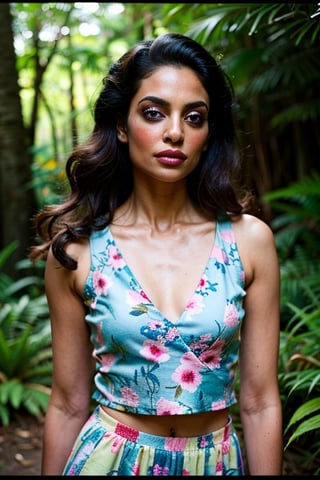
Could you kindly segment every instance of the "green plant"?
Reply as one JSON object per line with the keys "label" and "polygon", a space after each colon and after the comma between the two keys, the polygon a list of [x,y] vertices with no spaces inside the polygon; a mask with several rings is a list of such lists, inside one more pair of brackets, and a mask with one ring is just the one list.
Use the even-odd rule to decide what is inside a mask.
{"label": "green plant", "polygon": [[[316,460],[320,454],[320,354],[319,350],[320,338],[320,296],[312,300],[313,301],[302,310],[293,305],[288,306],[293,310],[293,315],[286,328],[282,333],[282,339],[280,352],[283,363],[279,379],[284,404],[285,418],[285,450],[292,445],[297,445],[305,451],[305,463],[315,465],[316,473],[320,473],[320,464],[316,465]],[[315,308],[310,308],[312,304]],[[300,406],[294,409],[296,405]]]}
{"label": "green plant", "polygon": [[271,224],[272,228],[275,233],[275,240],[278,253],[281,271],[281,302],[283,318],[287,319],[286,311],[290,314],[287,308],[289,304],[298,306],[302,308],[309,303],[310,297],[320,294],[320,173],[313,171],[307,176],[285,188],[269,192],[264,195],[264,200],[270,203],[276,214]]}
{"label": "green plant", "polygon": [[8,425],[10,421],[10,414],[13,409],[18,409],[23,408],[30,413],[37,416],[46,411],[50,391],[49,387],[52,369],[51,365],[50,332],[45,324],[43,328],[34,334],[30,334],[31,328],[26,329],[22,335],[18,338],[6,339],[2,331],[0,331],[0,350],[1,354],[0,367],[0,416],[4,425]]}
{"label": "green plant", "polygon": [[297,446],[303,453],[305,466],[312,464],[318,475],[320,471],[319,459],[320,450],[320,299],[320,175],[315,171],[308,176],[286,188],[271,192],[265,195],[265,200],[269,201],[275,210],[281,213],[275,217],[272,223],[280,263],[281,275],[281,329],[279,363],[279,383],[283,401],[285,448]]}
{"label": "green plant", "polygon": [[286,449],[291,444],[293,440],[297,439],[299,436],[304,434],[312,430],[316,430],[320,428],[320,414],[315,415],[311,417],[309,416],[320,410],[320,397],[317,397],[306,402],[296,410],[289,423],[286,428],[285,433],[287,433],[291,426],[297,422],[302,421],[288,440],[288,441],[285,447]]}
{"label": "green plant", "polygon": [[[23,409],[36,416],[46,411],[50,390],[52,371],[51,335],[47,302],[41,287],[43,280],[38,276],[26,276],[14,281],[7,275],[0,271],[0,282],[1,288],[0,303],[0,419],[4,425],[9,425],[12,410]],[[14,250],[17,245],[13,244],[7,247],[0,254],[0,267]]]}

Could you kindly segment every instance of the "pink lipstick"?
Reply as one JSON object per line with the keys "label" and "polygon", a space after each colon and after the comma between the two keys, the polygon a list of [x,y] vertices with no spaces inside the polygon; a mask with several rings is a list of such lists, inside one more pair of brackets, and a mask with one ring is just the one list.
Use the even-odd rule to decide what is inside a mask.
{"label": "pink lipstick", "polygon": [[184,153],[179,150],[165,150],[155,154],[155,156],[161,164],[165,165],[176,166],[181,164],[187,157]]}

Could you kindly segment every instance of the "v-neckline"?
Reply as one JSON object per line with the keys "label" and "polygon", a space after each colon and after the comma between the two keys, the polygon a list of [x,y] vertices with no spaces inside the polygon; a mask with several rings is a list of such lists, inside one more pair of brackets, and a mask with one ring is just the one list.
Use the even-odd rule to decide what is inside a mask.
{"label": "v-neckline", "polygon": [[160,316],[171,324],[171,325],[176,326],[181,322],[187,311],[187,307],[190,303],[198,288],[201,280],[205,274],[206,271],[209,265],[212,254],[217,244],[218,233],[219,229],[219,223],[220,222],[216,221],[215,228],[213,233],[214,239],[210,252],[199,279],[187,301],[185,306],[176,321],[172,321],[165,315],[162,312],[156,305],[146,291],[142,286],[140,282],[127,262],[125,257],[119,247],[116,240],[111,231],[110,225],[106,226],[111,240],[119,256],[122,260],[123,264],[126,268],[128,273],[134,280],[140,291],[144,293],[145,296],[149,301],[148,305],[152,306],[152,307]]}

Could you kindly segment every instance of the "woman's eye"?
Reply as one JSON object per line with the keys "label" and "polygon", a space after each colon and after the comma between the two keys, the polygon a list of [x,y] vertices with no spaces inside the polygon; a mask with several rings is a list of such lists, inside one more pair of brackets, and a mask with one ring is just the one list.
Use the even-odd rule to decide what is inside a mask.
{"label": "woman's eye", "polygon": [[161,112],[157,109],[153,107],[150,107],[143,110],[143,114],[146,119],[153,120],[157,120],[161,118],[162,118],[162,116]]}
{"label": "woman's eye", "polygon": [[188,113],[185,118],[190,123],[197,126],[201,126],[204,123],[205,119],[201,113],[194,111],[189,113]]}

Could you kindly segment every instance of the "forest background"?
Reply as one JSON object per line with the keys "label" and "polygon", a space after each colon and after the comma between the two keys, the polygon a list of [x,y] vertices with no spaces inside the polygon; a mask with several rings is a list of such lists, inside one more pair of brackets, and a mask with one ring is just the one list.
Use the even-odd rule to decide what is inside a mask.
{"label": "forest background", "polygon": [[92,108],[103,77],[113,61],[137,41],[171,31],[187,34],[202,43],[217,59],[233,81],[236,98],[235,112],[243,161],[242,182],[256,194],[260,208],[257,214],[271,226],[274,232],[281,266],[281,330],[279,364],[279,380],[283,404],[285,455],[294,450],[301,458],[301,464],[306,474],[318,475],[320,471],[320,164],[320,92],[320,11],[318,3],[185,3],[8,3],[0,5],[0,361],[0,423],[8,426],[16,414],[23,412],[39,417],[45,413],[51,384],[52,363],[49,320],[43,282],[43,263],[32,266],[27,257],[29,248],[36,241],[31,219],[45,204],[58,202],[68,189],[64,171],[65,162],[73,147],[87,137],[93,125]]}

